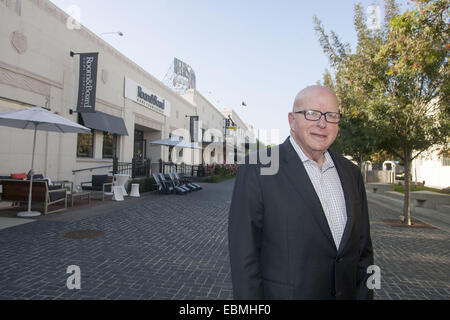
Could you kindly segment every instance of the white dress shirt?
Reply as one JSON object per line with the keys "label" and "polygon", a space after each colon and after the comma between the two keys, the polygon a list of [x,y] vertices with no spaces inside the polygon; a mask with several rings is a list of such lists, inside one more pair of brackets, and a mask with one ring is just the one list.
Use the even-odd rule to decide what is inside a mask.
{"label": "white dress shirt", "polygon": [[345,227],[347,220],[346,207],[344,194],[339,176],[332,159],[327,150],[324,154],[325,159],[321,170],[316,162],[308,158],[290,135],[290,141],[300,158],[319,198],[335,242],[337,248],[339,248],[340,243]]}

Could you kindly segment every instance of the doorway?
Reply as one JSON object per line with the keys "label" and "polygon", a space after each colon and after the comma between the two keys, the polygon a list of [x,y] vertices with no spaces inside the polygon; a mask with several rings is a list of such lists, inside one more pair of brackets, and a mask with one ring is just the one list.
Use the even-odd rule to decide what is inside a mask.
{"label": "doorway", "polygon": [[144,138],[144,131],[135,129],[134,136],[134,158],[139,160],[143,160],[147,158],[146,153],[147,155],[146,148],[146,141]]}

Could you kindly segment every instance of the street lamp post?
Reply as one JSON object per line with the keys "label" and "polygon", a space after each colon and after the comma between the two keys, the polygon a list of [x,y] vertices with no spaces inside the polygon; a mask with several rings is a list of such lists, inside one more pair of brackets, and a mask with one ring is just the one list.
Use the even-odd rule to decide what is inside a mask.
{"label": "street lamp post", "polygon": [[120,31],[117,31],[113,32],[105,32],[100,34],[100,36],[107,34],[116,34],[120,36],[121,36],[125,35]]}

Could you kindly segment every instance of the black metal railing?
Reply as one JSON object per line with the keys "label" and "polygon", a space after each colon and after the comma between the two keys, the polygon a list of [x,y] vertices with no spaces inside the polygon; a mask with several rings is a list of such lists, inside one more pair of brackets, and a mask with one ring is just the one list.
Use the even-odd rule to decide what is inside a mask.
{"label": "black metal railing", "polygon": [[116,158],[113,161],[113,174],[125,174],[129,175],[133,178],[140,177],[150,177],[151,169],[151,159],[139,159],[133,158],[131,163],[122,162],[118,162]]}
{"label": "black metal railing", "polygon": [[72,173],[75,174],[81,172],[91,171],[92,172],[96,170],[105,169],[111,169],[108,173],[115,174],[125,174],[131,176],[132,178],[143,177],[150,177],[151,169],[151,159],[146,159],[142,160],[140,159],[132,159],[132,163],[126,162],[119,162],[117,158],[113,158],[113,162],[112,164],[93,167],[86,168],[82,169],[72,170]]}
{"label": "black metal railing", "polygon": [[202,165],[189,165],[184,163],[178,164],[171,162],[165,162],[160,159],[158,165],[159,163],[159,166],[158,171],[163,173],[166,174],[170,172],[174,172],[175,171],[183,176],[187,176],[196,177],[204,176],[204,170]]}
{"label": "black metal railing", "polygon": [[111,165],[104,165],[100,166],[92,167],[82,169],[72,170],[72,173],[75,174],[80,172],[91,171],[103,169],[110,168],[113,166]]}
{"label": "black metal railing", "polygon": [[111,164],[81,169],[73,170],[72,173],[75,174],[81,172],[92,171],[103,169],[110,169],[108,173],[115,174],[124,174],[128,175],[132,178],[150,177],[152,172],[161,172],[165,174],[175,171],[181,175],[185,176],[198,177],[204,176],[204,167],[201,165],[189,165],[184,163],[178,164],[171,162],[165,162],[160,159],[158,162],[152,164],[151,159],[137,159],[133,158],[131,162],[119,162],[117,158],[113,158],[113,163]]}
{"label": "black metal railing", "polygon": [[124,174],[132,176],[132,164],[127,162],[123,162],[113,161],[113,166],[112,173],[115,174]]}

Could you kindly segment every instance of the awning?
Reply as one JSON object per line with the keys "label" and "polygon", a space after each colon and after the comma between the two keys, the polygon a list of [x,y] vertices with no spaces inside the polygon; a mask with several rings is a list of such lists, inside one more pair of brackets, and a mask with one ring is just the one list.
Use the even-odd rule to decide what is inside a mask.
{"label": "awning", "polygon": [[121,135],[128,135],[128,133],[123,119],[98,111],[94,112],[86,113],[80,113],[82,119],[83,125],[89,128],[110,133]]}

